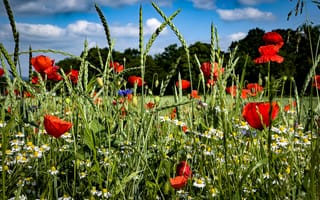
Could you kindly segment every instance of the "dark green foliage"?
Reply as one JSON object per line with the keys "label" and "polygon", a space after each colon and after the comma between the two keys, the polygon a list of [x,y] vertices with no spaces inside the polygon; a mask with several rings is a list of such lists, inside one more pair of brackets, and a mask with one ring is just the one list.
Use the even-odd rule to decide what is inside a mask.
{"label": "dark green foliage", "polygon": [[[303,25],[296,30],[288,29],[280,29],[274,30],[282,35],[285,42],[284,46],[280,50],[279,54],[284,57],[284,62],[280,64],[276,63],[271,63],[271,70],[274,78],[279,79],[285,77],[295,79],[299,91],[300,91],[314,59],[310,54],[310,51],[316,53],[320,31],[318,26]],[[176,73],[171,79],[165,94],[172,94],[173,90],[170,88],[178,78],[179,71],[182,79],[190,79],[188,68],[187,58],[183,48],[175,44],[169,44],[164,51],[153,56],[147,55],[145,63],[146,67],[145,78],[147,84],[154,94],[158,94],[160,88],[153,87],[155,80],[161,81],[165,81],[167,73],[171,70],[179,57],[181,57]],[[248,82],[257,82],[262,80],[262,84],[264,84],[264,79],[267,75],[267,67],[264,65],[257,65],[252,61],[259,56],[258,48],[265,43],[262,38],[265,31],[258,28],[250,30],[245,38],[238,41],[232,42],[229,48],[231,51],[238,46],[237,54],[239,60],[235,70],[237,74],[241,75],[247,57],[245,80]],[[194,89],[198,89],[199,75],[199,68],[194,58],[195,54],[201,63],[211,60],[210,59],[210,44],[200,42],[196,42],[188,47],[191,58],[192,71],[191,72],[194,84]],[[115,51],[112,52],[112,60],[124,65],[126,69],[139,67],[140,63],[140,53],[138,49],[127,48],[123,52]],[[109,48],[90,48],[87,59],[96,69],[90,67],[89,76],[91,77],[100,73],[105,66]],[[71,66],[77,69],[79,65],[80,61],[68,58],[57,63],[60,66],[65,70],[69,69]],[[129,75],[135,75],[140,76],[140,70],[133,70],[125,73],[124,76],[125,80]],[[220,53],[225,56],[224,63],[228,61],[229,53],[222,52]],[[98,52],[102,58],[102,63],[101,63]],[[289,88],[289,83],[285,85]]]}

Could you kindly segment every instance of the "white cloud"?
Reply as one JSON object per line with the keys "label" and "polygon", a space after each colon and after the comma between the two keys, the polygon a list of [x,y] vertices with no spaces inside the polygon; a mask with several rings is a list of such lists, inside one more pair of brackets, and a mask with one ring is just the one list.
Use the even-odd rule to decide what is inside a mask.
{"label": "white cloud", "polygon": [[49,24],[35,24],[21,23],[17,23],[17,29],[20,34],[21,37],[25,37],[37,39],[44,38],[48,39],[52,38],[51,39],[62,37],[65,33],[65,30],[57,26],[56,26]]}
{"label": "white cloud", "polygon": [[67,28],[68,33],[85,36],[98,35],[104,34],[103,30],[103,26],[100,24],[91,22],[84,20],[80,20],[68,25]]}
{"label": "white cloud", "polygon": [[[83,12],[86,12],[94,10],[94,3],[97,3],[97,5],[102,6],[115,7],[119,7],[129,5],[133,5],[139,3],[149,3],[154,1],[150,0],[95,0],[97,1],[89,0],[16,0],[10,2],[11,7],[15,14],[31,14],[35,13],[38,15],[40,14],[45,15],[59,13]],[[173,1],[174,0],[156,0],[153,2],[160,6],[171,6]],[[0,10],[4,10],[3,4],[0,4]]]}
{"label": "white cloud", "polygon": [[193,4],[194,7],[197,8],[208,10],[212,10],[216,7],[215,4],[215,0],[190,0]]}
{"label": "white cloud", "polygon": [[249,19],[250,20],[271,20],[275,18],[273,14],[270,12],[263,12],[255,8],[247,7],[249,8],[237,9],[229,9],[231,10],[223,9],[217,9],[217,12],[222,20],[230,21],[245,20]]}
{"label": "white cloud", "polygon": [[[122,37],[138,37],[139,35],[139,29],[138,25],[135,25],[131,23],[129,23],[124,26],[122,25],[116,25],[110,26],[111,35],[113,36]],[[144,34],[145,35],[151,35],[161,24],[161,22],[155,18],[149,18],[151,19],[147,19],[145,24],[143,28]],[[161,34],[165,34],[167,33],[167,29],[165,28],[161,33]]]}
{"label": "white cloud", "polygon": [[30,13],[45,14],[64,13],[76,11],[86,11],[86,12],[91,8],[93,7],[93,3],[87,0],[52,0],[50,1],[44,0],[24,1],[18,0],[11,3],[11,7],[12,7],[15,13],[27,13],[32,14]]}
{"label": "white cloud", "polygon": [[139,2],[141,2],[141,0],[98,0],[96,1],[98,5],[102,5],[112,7],[118,7],[126,5],[131,5],[135,4]]}
{"label": "white cloud", "polygon": [[[70,38],[81,38],[98,37],[105,38],[105,33],[103,27],[100,23],[91,22],[84,20],[79,20],[66,26],[65,28],[50,24],[37,24],[21,23],[17,23],[17,29],[22,39],[34,41],[45,39],[49,41],[56,40],[70,40]],[[113,25],[109,26],[112,37],[118,38],[125,37],[139,37],[139,26],[135,24],[129,23],[124,25]],[[146,20],[143,29],[145,36],[150,35],[162,24],[158,19],[154,18],[150,18]],[[1,38],[8,39],[12,37],[10,26],[7,24],[0,26],[0,34]],[[161,32],[162,36],[168,33],[166,28]]]}
{"label": "white cloud", "polygon": [[247,34],[243,32],[238,32],[236,33],[235,33],[228,35],[228,38],[232,41],[237,41],[243,39]]}
{"label": "white cloud", "polygon": [[2,25],[0,23],[0,38],[6,39],[6,40],[10,38],[11,36],[12,38],[12,34],[11,29],[9,25],[10,24]]}
{"label": "white cloud", "polygon": [[[96,46],[98,46],[102,48],[107,46],[105,35],[102,25],[84,20],[80,20],[63,27],[61,27],[50,24],[39,24],[17,23],[17,27],[20,37],[20,50],[24,51],[28,50],[29,45],[31,45],[33,49],[53,49],[62,50],[77,55],[79,55],[83,49],[84,41],[87,40],[90,48]],[[138,48],[138,43],[139,29],[138,25],[132,24],[127,24],[123,25],[110,25],[111,36],[115,41],[114,49],[120,51],[121,51],[127,48]],[[9,51],[13,51],[13,42],[10,24],[0,25],[0,34],[1,40]],[[145,36],[150,36],[158,26],[160,26],[161,22],[155,18],[151,18],[146,20],[143,28]],[[161,34],[165,35],[169,32],[165,29]],[[57,58],[61,59],[61,56]]]}
{"label": "white cloud", "polygon": [[[155,18],[151,18],[147,20],[146,21],[145,30],[145,34],[150,35],[161,25],[161,22]],[[163,28],[165,29],[159,34],[166,34],[168,33],[167,28]]]}
{"label": "white cloud", "polygon": [[245,5],[252,5],[250,6],[254,5],[257,5],[263,3],[271,3],[275,1],[276,0],[238,0],[239,3]]}
{"label": "white cloud", "polygon": [[159,6],[171,6],[173,1],[174,0],[98,0],[96,1],[98,5],[113,7],[119,7],[127,5],[132,5],[138,3],[149,3],[153,2],[157,4]]}
{"label": "white cloud", "polygon": [[122,37],[138,37],[139,33],[139,29],[138,25],[132,24],[133,23],[129,23],[124,26],[122,25],[114,25],[110,26],[110,30],[112,38],[113,36]]}

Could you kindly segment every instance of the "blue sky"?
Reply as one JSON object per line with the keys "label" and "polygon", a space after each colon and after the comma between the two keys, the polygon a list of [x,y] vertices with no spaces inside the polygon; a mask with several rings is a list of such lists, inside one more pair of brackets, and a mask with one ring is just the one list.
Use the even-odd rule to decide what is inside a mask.
{"label": "blue sky", "polygon": [[[94,7],[95,2],[100,6],[107,20],[111,32],[111,36],[115,43],[115,50],[121,51],[127,48],[138,48],[138,29],[139,7],[142,6],[143,13],[145,44],[153,31],[163,22],[162,18],[152,6],[149,0],[42,0],[9,0],[14,13],[20,37],[20,51],[26,51],[30,44],[33,49],[55,49],[65,51],[79,56],[83,49],[84,41],[88,41],[90,47],[105,47],[107,43],[105,38],[104,31]],[[308,0],[303,13],[297,17],[293,16],[287,22],[287,14],[295,5],[295,1],[283,0],[154,0],[168,17],[178,9],[182,10],[173,21],[189,45],[197,41],[210,43],[210,27],[212,22],[217,29],[219,37],[219,44],[222,50],[226,51],[232,41],[236,41],[246,36],[249,30],[257,27],[269,31],[280,28],[284,29],[288,28],[295,29],[308,20],[318,25],[320,21],[320,10]],[[12,53],[14,45],[8,19],[1,0],[0,7],[0,41]],[[180,43],[168,26],[157,39],[151,50],[151,54],[161,53],[166,46],[176,43]],[[51,57],[57,61],[63,59],[62,55],[52,54]]]}

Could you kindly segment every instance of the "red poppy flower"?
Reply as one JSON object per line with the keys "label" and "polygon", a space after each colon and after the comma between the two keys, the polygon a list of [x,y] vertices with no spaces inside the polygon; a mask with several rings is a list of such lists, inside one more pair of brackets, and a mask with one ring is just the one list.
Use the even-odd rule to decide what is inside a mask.
{"label": "red poppy flower", "polygon": [[192,171],[190,167],[186,161],[182,161],[177,165],[176,169],[176,172],[177,176],[181,176],[190,177],[192,176]]}
{"label": "red poppy flower", "polygon": [[311,85],[313,86],[319,89],[320,89],[320,75],[315,75],[313,84]]}
{"label": "red poppy flower", "polygon": [[147,109],[151,109],[154,108],[155,104],[153,102],[149,102],[145,105]]}
{"label": "red poppy flower", "polygon": [[143,83],[142,78],[138,76],[129,76],[128,79],[129,84],[133,86],[134,86],[136,82],[137,86],[141,87]]}
{"label": "red poppy flower", "polygon": [[251,94],[251,91],[248,89],[242,89],[241,92],[241,98],[246,99],[248,94]]}
{"label": "red poppy flower", "polygon": [[30,97],[32,97],[31,93],[27,91],[23,91],[23,96],[27,98]]}
{"label": "red poppy flower", "polygon": [[170,119],[174,119],[176,116],[176,112],[177,112],[176,108],[174,108],[171,113],[170,115]]}
{"label": "red poppy flower", "polygon": [[110,68],[113,68],[115,72],[119,73],[123,71],[124,70],[124,66],[119,64],[118,62],[110,62]]}
{"label": "red poppy flower", "polygon": [[208,79],[206,83],[207,87],[214,86],[215,84],[215,80],[212,79]]}
{"label": "red poppy flower", "polygon": [[290,111],[291,107],[296,107],[296,103],[297,105],[296,101],[292,101],[294,102],[285,105],[283,109],[285,112],[286,112]]}
{"label": "red poppy flower", "polygon": [[[212,75],[214,79],[217,79],[218,76],[224,72],[224,68],[221,68],[219,72],[218,67],[218,63],[215,62],[214,64],[214,68],[212,69],[212,67],[211,63],[209,62],[205,62],[201,64],[201,69],[203,73],[206,78],[211,78],[211,73],[213,73]],[[210,70],[214,70],[212,71]]]}
{"label": "red poppy flower", "polygon": [[234,97],[236,96],[237,88],[238,87],[234,85],[234,86],[227,87],[226,90],[227,93]]}
{"label": "red poppy flower", "polygon": [[127,112],[125,107],[123,105],[120,110],[121,110],[121,116],[124,117],[127,115]]}
{"label": "red poppy flower", "polygon": [[267,45],[265,46],[261,46],[259,47],[260,57],[254,59],[255,64],[261,64],[266,63],[271,61],[273,62],[282,63],[284,59],[280,55],[276,54],[279,52],[279,46],[273,45]]}
{"label": "red poppy flower", "polygon": [[[243,110],[242,114],[243,118],[247,121],[250,126],[256,129],[261,130],[265,127],[266,127],[270,126],[271,120],[275,119],[279,111],[279,106],[276,102],[272,102],[271,106],[269,102],[252,102],[247,104],[246,104]],[[269,110],[272,109],[271,118],[270,120],[269,116]]]}
{"label": "red poppy flower", "polygon": [[268,45],[275,45],[280,47],[281,48],[284,44],[283,38],[282,37],[279,33],[275,32],[268,32],[264,34],[263,38],[262,38],[264,42]]}
{"label": "red poppy flower", "polygon": [[127,96],[126,96],[128,101],[130,102],[133,98],[133,95],[131,94],[127,94]]}
{"label": "red poppy flower", "polygon": [[287,112],[290,110],[291,106],[290,104],[286,104],[283,109],[286,113]]}
{"label": "red poppy flower", "polygon": [[57,72],[59,68],[58,66],[53,66],[49,68],[47,68],[44,72],[45,76],[46,75],[48,80],[59,81],[63,79],[59,73]]}
{"label": "red poppy flower", "polygon": [[[188,89],[191,85],[190,81],[186,80],[181,80],[181,87],[184,91],[184,89]],[[176,87],[180,88],[179,87],[179,81],[176,81]]]}
{"label": "red poppy flower", "polygon": [[54,64],[54,60],[53,60],[49,57],[42,55],[41,55],[31,58],[31,63],[37,72],[41,73],[45,71],[47,68],[51,68]]}
{"label": "red poppy flower", "polygon": [[44,120],[44,126],[47,133],[52,136],[56,138],[58,138],[63,134],[69,130],[72,126],[72,123],[67,121],[64,121],[59,118],[55,116],[49,115],[45,115]]}
{"label": "red poppy flower", "polygon": [[188,182],[188,178],[184,176],[177,176],[173,178],[170,178],[170,182],[171,186],[175,189],[180,189],[184,187],[187,183]]}
{"label": "red poppy flower", "polygon": [[31,83],[34,84],[39,84],[39,80],[38,76],[33,76],[31,80]]}
{"label": "red poppy flower", "polygon": [[67,77],[68,75],[70,79],[73,84],[76,84],[78,80],[79,72],[78,70],[72,69],[67,72]]}
{"label": "red poppy flower", "polygon": [[2,68],[0,68],[0,77],[4,75],[4,69]]}
{"label": "red poppy flower", "polygon": [[200,99],[200,95],[199,97],[198,92],[197,90],[192,90],[190,94],[190,98],[196,99]]}
{"label": "red poppy flower", "polygon": [[257,83],[248,83],[246,87],[246,88],[250,90],[250,95],[252,96],[256,96],[258,92],[259,93],[263,91],[263,87]]}
{"label": "red poppy flower", "polygon": [[[237,86],[233,85],[235,86],[231,86],[226,88],[226,92],[232,96],[232,97],[236,97],[238,89]],[[245,99],[246,97],[247,99],[247,95],[250,94],[250,90],[246,89],[242,89],[241,92],[241,98]]]}
{"label": "red poppy flower", "polygon": [[188,127],[185,125],[182,126],[182,130],[184,133],[188,132]]}

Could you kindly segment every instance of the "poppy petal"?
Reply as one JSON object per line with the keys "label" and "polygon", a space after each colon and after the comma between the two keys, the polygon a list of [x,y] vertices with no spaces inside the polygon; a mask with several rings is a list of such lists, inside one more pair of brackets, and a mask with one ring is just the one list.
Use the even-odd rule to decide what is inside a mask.
{"label": "poppy petal", "polygon": [[184,187],[187,183],[188,182],[188,178],[184,176],[177,176],[173,178],[170,178],[170,182],[171,186],[175,189],[180,189]]}
{"label": "poppy petal", "polygon": [[[265,127],[266,127],[270,126],[271,120],[275,119],[280,109],[278,104],[274,102],[272,102],[271,107],[269,102],[251,102],[247,104],[244,106],[242,114],[243,117],[248,123],[251,127],[256,129],[261,130]],[[269,110],[272,109],[271,118],[270,120],[269,116]]]}
{"label": "poppy petal", "polygon": [[45,115],[44,120],[44,126],[47,133],[52,136],[56,138],[58,138],[63,134],[69,130],[72,126],[72,123],[67,121],[64,121],[59,118],[55,116],[49,115]]}

